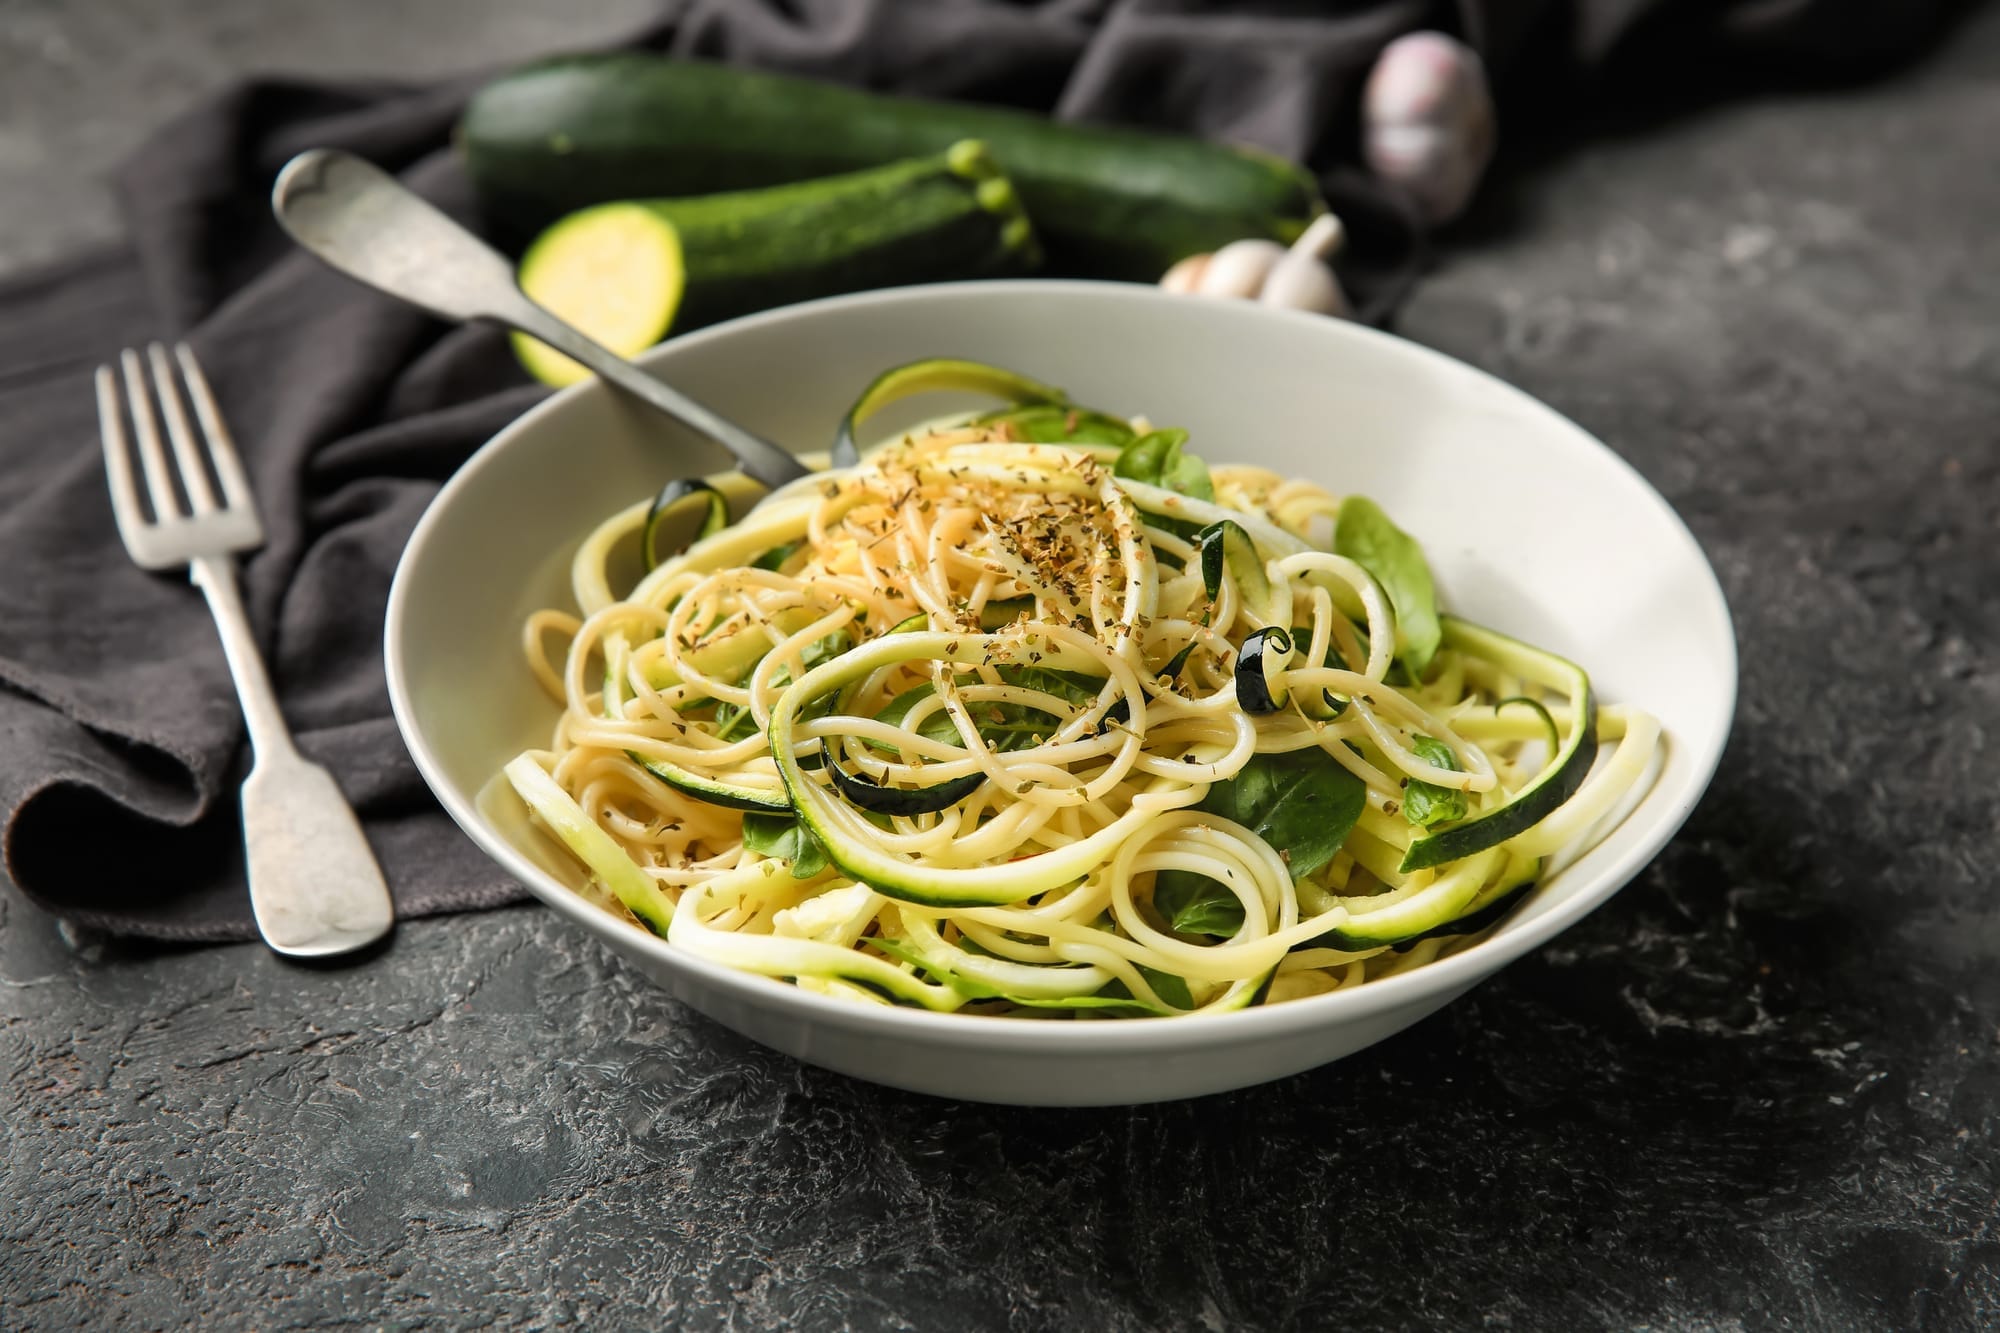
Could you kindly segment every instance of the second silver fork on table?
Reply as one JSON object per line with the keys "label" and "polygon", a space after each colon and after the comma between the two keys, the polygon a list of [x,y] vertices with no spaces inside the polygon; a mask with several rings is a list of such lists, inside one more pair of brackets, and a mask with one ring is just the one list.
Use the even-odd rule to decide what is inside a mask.
{"label": "second silver fork on table", "polygon": [[[150,376],[135,350],[121,353],[122,378],[107,366],[97,370],[96,389],[108,480],[117,528],[132,559],[147,570],[186,566],[209,602],[244,714],[255,758],[240,795],[251,903],[259,930],[273,950],[293,956],[328,956],[359,948],[385,935],[394,921],[388,888],[353,811],[328,771],[300,754],[282,716],[243,608],[236,577],[235,554],[263,544],[262,527],[240,461],[201,369],[184,343],[169,353],[157,342],[146,350]],[[183,396],[200,428],[191,424]]]}

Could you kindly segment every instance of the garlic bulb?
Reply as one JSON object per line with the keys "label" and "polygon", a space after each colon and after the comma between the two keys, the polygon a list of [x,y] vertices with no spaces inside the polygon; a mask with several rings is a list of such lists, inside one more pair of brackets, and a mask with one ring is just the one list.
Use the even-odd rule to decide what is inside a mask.
{"label": "garlic bulb", "polygon": [[1436,225],[1457,216],[1469,201],[1493,155],[1496,135],[1495,112],[1480,55],[1465,44],[1441,32],[1421,31],[1401,37],[1384,48],[1368,78],[1362,101],[1363,151],[1370,168],[1382,179],[1402,188],[1426,222]]}
{"label": "garlic bulb", "polygon": [[1346,298],[1328,263],[1344,241],[1344,231],[1338,218],[1329,213],[1318,217],[1289,249],[1269,239],[1251,238],[1230,243],[1211,254],[1191,255],[1172,266],[1160,281],[1161,288],[1174,293],[1254,300],[1264,304],[1346,317],[1350,312]]}
{"label": "garlic bulb", "polygon": [[1346,317],[1351,313],[1343,291],[1329,267],[1315,256],[1288,254],[1271,270],[1258,295],[1258,300],[1263,304]]}
{"label": "garlic bulb", "polygon": [[1263,239],[1247,239],[1229,243],[1212,254],[1199,284],[1200,294],[1241,299],[1258,297],[1270,272],[1285,257],[1286,249],[1274,241]]}
{"label": "garlic bulb", "polygon": [[1176,294],[1195,294],[1211,258],[1210,254],[1204,252],[1191,255],[1175,263],[1162,277],[1159,285],[1167,291]]}

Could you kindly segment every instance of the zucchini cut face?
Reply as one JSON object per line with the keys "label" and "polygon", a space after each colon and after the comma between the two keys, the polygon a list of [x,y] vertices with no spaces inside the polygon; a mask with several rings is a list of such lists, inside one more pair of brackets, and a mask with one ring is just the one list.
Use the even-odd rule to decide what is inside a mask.
{"label": "zucchini cut face", "polygon": [[[622,357],[631,357],[664,339],[680,308],[686,276],[682,244],[674,224],[638,203],[609,203],[579,212],[558,222],[535,241],[521,261],[518,284],[531,299]],[[591,377],[590,370],[525,333],[511,334],[516,355],[535,380],[559,388]]]}

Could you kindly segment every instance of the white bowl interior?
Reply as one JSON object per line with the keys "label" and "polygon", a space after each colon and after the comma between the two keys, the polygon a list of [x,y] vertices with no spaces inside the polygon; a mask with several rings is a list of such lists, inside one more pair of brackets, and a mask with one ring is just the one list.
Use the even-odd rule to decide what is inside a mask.
{"label": "white bowl interior", "polygon": [[[1735,644],[1722,594],[1698,546],[1665,502],[1620,459],[1567,420],[1479,371],[1387,335],[1331,320],[1106,283],[1012,282],[902,289],[792,307],[672,341],[646,358],[669,381],[744,424],[802,452],[824,448],[849,401],[886,366],[944,354],[993,361],[1064,386],[1078,401],[1190,429],[1190,447],[1213,461],[1254,462],[1376,499],[1425,545],[1448,609],[1571,656],[1590,670],[1603,696],[1657,714],[1669,740],[1645,796],[1597,846],[1550,878],[1489,940],[1426,968],[1349,992],[1213,1019],[1143,1024],[1016,1023],[853,1007],[707,965],[581,902],[562,885],[566,865],[503,808],[478,809],[478,792],[521,749],[546,743],[556,710],[527,674],[518,645],[522,618],[538,606],[569,606],[567,559],[591,526],[675,477],[722,469],[720,452],[593,382],[558,395],[497,436],[444,489],[413,538],[398,574],[387,627],[389,682],[404,735],[427,778],[460,825],[540,896],[589,926],[697,1006],[775,1045],[857,1074],[930,1091],[1011,1101],[1116,1102],[1207,1092],[1309,1067],[1413,1021],[1608,898],[1678,827],[1709,780],[1727,734],[1735,697]],[[1160,1059],[1243,1042],[1261,1055],[1250,1063]],[[889,1033],[930,1052],[923,1060],[884,1058],[875,1039]],[[949,398],[905,405],[906,420],[951,409]],[[1001,1072],[993,1051],[1004,1046],[1021,1070]]]}

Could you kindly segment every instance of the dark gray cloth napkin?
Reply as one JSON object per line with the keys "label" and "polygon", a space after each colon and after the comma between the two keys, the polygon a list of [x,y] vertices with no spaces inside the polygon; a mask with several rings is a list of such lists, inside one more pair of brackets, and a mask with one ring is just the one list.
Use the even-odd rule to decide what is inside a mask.
{"label": "dark gray cloth napkin", "polygon": [[[233,789],[245,766],[242,726],[210,618],[184,579],[143,574],[123,554],[106,498],[89,375],[120,348],[185,335],[206,367],[248,466],[270,539],[243,564],[246,598],[302,750],[330,767],[360,812],[404,916],[498,905],[520,895],[450,824],[417,777],[388,714],[379,637],[390,577],[407,535],[436,488],[477,446],[536,399],[494,330],[447,327],[341,279],[290,248],[268,219],[268,185],[286,158],[311,145],[346,146],[388,167],[449,210],[470,218],[472,202],[447,141],[470,79],[427,88],[249,83],[169,125],[117,175],[131,242],[0,287],[0,796],[7,870],[21,890],[62,917],[93,927],[175,941],[250,938]],[[1012,102],[1071,116],[1147,123],[1253,142],[1318,165],[1357,243],[1346,278],[1365,311],[1388,310],[1417,267],[1416,238],[1401,210],[1348,164],[1358,84],[1384,42],[1418,25],[1455,28],[1504,65],[1551,30],[1567,64],[1592,64],[1625,33],[1669,8],[1667,0],[1410,0],[1212,5],[1146,0],[1051,0],[1043,4],[854,0],[679,4],[639,41],[673,51],[911,92]],[[1834,18],[1883,8],[1839,0],[1698,4],[1705,24],[1736,22],[1746,42],[1807,44]]]}

